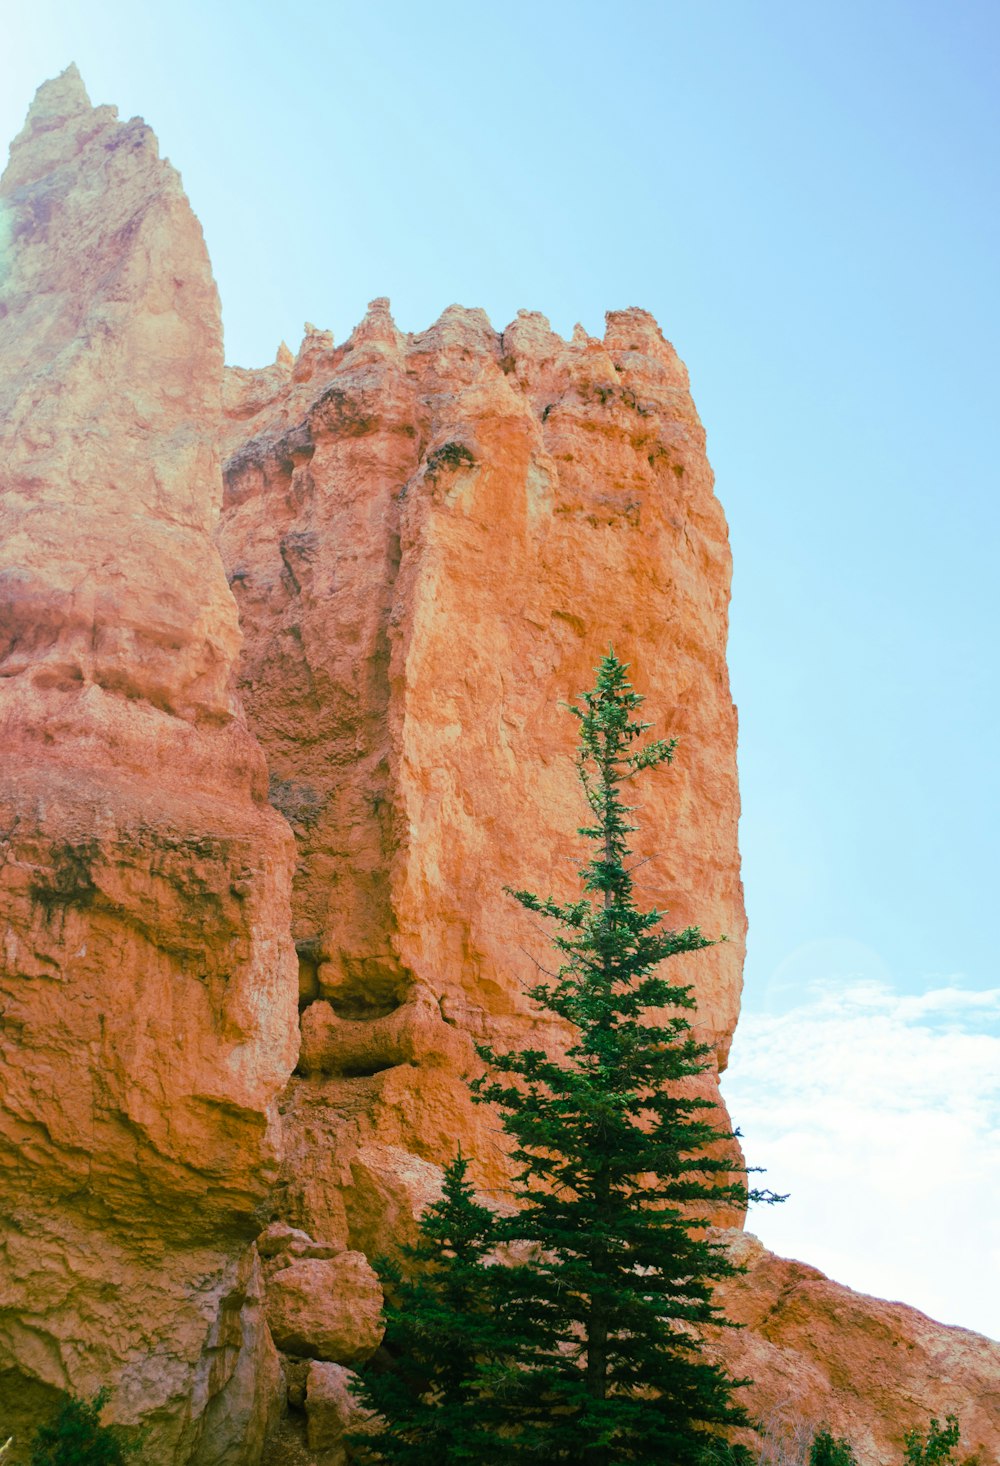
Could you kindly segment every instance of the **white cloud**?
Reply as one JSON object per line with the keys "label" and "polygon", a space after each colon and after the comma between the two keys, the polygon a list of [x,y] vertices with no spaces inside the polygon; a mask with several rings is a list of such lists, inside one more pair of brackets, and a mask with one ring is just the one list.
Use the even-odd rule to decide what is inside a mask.
{"label": "white cloud", "polygon": [[748,1225],[776,1252],[810,1262],[852,1288],[909,1303],[942,1320],[1000,1338],[1000,989],[972,990],[949,984],[919,995],[901,995],[883,981],[859,979],[838,988],[831,984],[814,988],[809,1000],[783,1013],[744,1013],[723,1087],[736,1124],[742,1129],[749,1163],[767,1167],[763,1184],[791,1194],[782,1206],[754,1209]]}

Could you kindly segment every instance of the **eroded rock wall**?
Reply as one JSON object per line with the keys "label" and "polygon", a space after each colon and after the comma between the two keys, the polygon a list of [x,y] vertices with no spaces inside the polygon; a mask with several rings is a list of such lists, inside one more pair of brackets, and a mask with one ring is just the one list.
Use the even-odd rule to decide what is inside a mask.
{"label": "eroded rock wall", "polygon": [[293,918],[303,977],[300,1076],[287,1096],[288,1150],[280,1204],[296,1226],[364,1248],[391,1244],[412,1189],[414,1162],[444,1164],[462,1140],[487,1191],[501,1197],[505,1175],[494,1119],[470,1106],[463,1077],[474,1069],[474,1040],[561,1049],[568,1035],[536,1012],[524,994],[533,959],[550,960],[546,937],[503,891],[508,884],[566,896],[574,891],[584,808],[572,763],[577,725],[558,704],[592,683],[594,667],[611,641],[630,662],[658,730],[681,739],[674,769],[642,781],[642,898],[731,941],[687,960],[683,972],[699,995],[698,1027],[724,1063],[738,1010],[745,924],[737,847],[736,722],[725,661],[730,555],[684,367],[645,311],[612,313],[604,339],[560,339],[540,316],[525,313],[499,334],[481,311],[450,308],[428,332],[404,338],[379,300],[346,344],[310,329],[296,360],[285,354],[269,369],[226,376],[226,502],[218,536],[245,631],[240,684],[250,721],[268,755],[273,799],[293,824],[299,847]]}
{"label": "eroded rock wall", "polygon": [[903,1459],[904,1436],[915,1427],[926,1431],[931,1414],[944,1424],[946,1414],[958,1416],[962,1434],[956,1460],[986,1466],[1000,1459],[1000,1344],[973,1332],[937,1323],[916,1309],[855,1292],[830,1280],[815,1267],[774,1256],[749,1232],[730,1235],[732,1254],[748,1272],[723,1286],[718,1297],[727,1317],[743,1327],[725,1332],[721,1342],[726,1361],[735,1376],[753,1379],[746,1401],[765,1426],[771,1447],[784,1446],[786,1455],[772,1454],[771,1461],[807,1459],[793,1452],[821,1426],[852,1442],[860,1466],[897,1466]]}
{"label": "eroded rock wall", "polygon": [[112,107],[92,107],[74,69],[41,88],[0,183],[0,1043],[4,1073],[0,1097],[0,1420],[19,1450],[65,1386],[87,1395],[104,1382],[115,1385],[114,1414],[150,1427],[146,1461],[240,1464],[257,1458],[276,1383],[276,1358],[263,1319],[254,1237],[279,1157],[276,1099],[296,1059],[295,960],[288,927],[293,844],[286,825],[268,804],[265,763],[241,716],[232,673],[240,642],[235,606],[211,537],[221,494],[217,441],[222,355],[218,303],[203,240],[177,178],[142,121],[119,122]]}
{"label": "eroded rock wall", "polygon": [[[367,1260],[409,1238],[459,1140],[475,1159],[482,1190],[504,1202],[506,1165],[496,1121],[467,1101],[476,1038],[561,1049],[568,1034],[530,1009],[523,986],[548,954],[545,936],[502,891],[505,884],[570,894],[582,811],[571,760],[576,726],[557,704],[586,686],[609,640],[629,661],[658,731],[681,739],[674,769],[643,781],[639,811],[643,898],[730,942],[676,964],[698,992],[698,1026],[723,1066],[738,1012],[744,922],[737,847],[736,727],[724,662],[730,552],[683,366],[644,311],[611,313],[604,337],[563,340],[531,313],[497,334],[481,312],[452,308],[426,333],[402,336],[380,300],[345,344],[310,328],[300,351],[261,371],[223,371],[218,306],[199,226],[147,127],[90,104],[74,70],[41,90],[0,185],[0,1151],[0,1435],[15,1432],[14,1461],[61,1388],[115,1387],[114,1414],[147,1425],[150,1466],[255,1466],[280,1389],[290,1408],[268,1448],[268,1466],[342,1466],[350,1370],[378,1346],[380,1290]],[[906,1426],[954,1409],[989,1461],[1000,1443],[999,1346],[833,1284],[812,1268],[773,1257],[737,1230],[731,1241],[750,1269],[722,1300],[745,1328],[724,1342],[733,1370],[755,1376],[750,1408],[777,1421],[827,1423],[855,1439],[864,1466],[894,1461]],[[220,523],[220,420],[227,495]]]}
{"label": "eroded rock wall", "polygon": [[[240,680],[252,725],[269,754],[272,797],[295,828],[299,857],[292,918],[300,956],[301,1056],[285,1098],[285,1159],[273,1213],[326,1243],[374,1256],[410,1239],[458,1139],[475,1159],[483,1192],[503,1202],[505,1167],[494,1122],[469,1106],[463,1077],[474,1068],[474,1039],[559,1049],[567,1036],[533,1012],[522,991],[546,938],[502,892],[505,884],[570,894],[581,810],[571,760],[576,728],[557,703],[587,685],[609,639],[630,660],[658,731],[680,736],[676,766],[642,786],[638,852],[651,855],[642,893],[685,923],[735,940],[690,959],[685,970],[699,997],[698,1024],[723,1064],[738,1012],[744,922],[736,840],[735,720],[724,663],[730,556],[684,368],[645,312],[612,313],[604,339],[556,337],[542,317],[525,314],[499,334],[480,312],[451,308],[429,332],[404,338],[379,300],[347,343],[309,327],[300,351],[259,372],[229,371],[225,387],[226,502],[218,537],[246,632]],[[1000,1345],[854,1292],[736,1232],[731,1243],[750,1271],[724,1291],[723,1306],[745,1328],[722,1335],[732,1372],[753,1377],[746,1404],[791,1449],[824,1423],[855,1441],[862,1466],[897,1462],[905,1430],[953,1410],[963,1419],[963,1441],[991,1461],[1000,1443]],[[346,1347],[336,1361],[304,1338],[289,1372],[291,1405],[267,1461],[340,1464],[352,1406],[344,1387]]]}

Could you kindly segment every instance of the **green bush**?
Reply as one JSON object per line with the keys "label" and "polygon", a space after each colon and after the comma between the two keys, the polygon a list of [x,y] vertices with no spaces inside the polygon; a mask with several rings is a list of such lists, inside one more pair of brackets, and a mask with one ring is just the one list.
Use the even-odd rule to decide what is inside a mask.
{"label": "green bush", "polygon": [[857,1459],[848,1441],[844,1438],[835,1438],[826,1428],[816,1432],[811,1445],[809,1457],[809,1466],[857,1466]]}
{"label": "green bush", "polygon": [[937,1419],[932,1417],[926,1434],[917,1428],[907,1432],[904,1438],[904,1466],[949,1466],[953,1461],[952,1451],[959,1443],[960,1431],[959,1422],[955,1416],[947,1415],[945,1427],[941,1427]]}
{"label": "green bush", "polygon": [[426,467],[426,475],[431,478],[436,478],[437,474],[445,469],[453,470],[463,467],[474,466],[476,461],[470,449],[463,444],[453,440],[447,442],[428,456]]}
{"label": "green bush", "polygon": [[101,1425],[100,1414],[111,1393],[103,1387],[88,1401],[68,1394],[52,1422],[39,1427],[33,1439],[30,1466],[127,1466],[129,1457],[134,1457],[139,1448],[138,1444],[125,1441],[116,1427]]}

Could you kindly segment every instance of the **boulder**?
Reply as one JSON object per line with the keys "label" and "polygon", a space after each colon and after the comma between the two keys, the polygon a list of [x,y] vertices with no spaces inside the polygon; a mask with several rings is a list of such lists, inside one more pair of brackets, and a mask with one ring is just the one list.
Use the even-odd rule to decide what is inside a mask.
{"label": "boulder", "polygon": [[344,1437],[348,1432],[370,1433],[373,1429],[373,1416],[362,1407],[351,1391],[350,1382],[355,1377],[351,1371],[337,1364],[314,1361],[309,1366],[306,1391],[307,1437],[310,1450],[330,1453],[325,1466],[338,1466],[352,1458],[344,1443]]}
{"label": "boulder", "polygon": [[332,1244],[316,1241],[306,1233],[279,1220],[271,1223],[257,1239],[257,1250],[272,1272],[298,1258],[331,1258],[344,1250]]}
{"label": "boulder", "polygon": [[268,1280],[266,1306],[269,1327],[276,1346],[289,1354],[343,1364],[365,1361],[378,1347],[383,1331],[381,1319],[382,1293],[378,1278],[362,1253],[350,1250],[332,1259],[299,1258],[272,1274]]}

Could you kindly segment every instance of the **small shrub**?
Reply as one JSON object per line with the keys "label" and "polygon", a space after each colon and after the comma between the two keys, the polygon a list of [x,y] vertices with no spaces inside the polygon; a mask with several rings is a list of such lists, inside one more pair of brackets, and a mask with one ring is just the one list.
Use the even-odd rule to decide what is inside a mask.
{"label": "small shrub", "polygon": [[323,811],[324,801],[322,795],[309,783],[282,779],[272,771],[269,777],[269,801],[288,821],[292,826],[308,830],[314,827]]}
{"label": "small shrub", "polygon": [[101,1425],[100,1414],[111,1393],[103,1387],[88,1401],[68,1394],[52,1422],[39,1427],[31,1443],[30,1466],[123,1466],[139,1451],[139,1444],[126,1441],[115,1427]]}
{"label": "small shrub", "polygon": [[849,1442],[843,1438],[835,1438],[826,1427],[817,1426],[814,1420],[790,1419],[783,1408],[779,1407],[765,1420],[758,1420],[754,1426],[757,1437],[754,1450],[755,1466],[858,1466],[857,1459]]}
{"label": "small shrub", "polygon": [[799,1420],[789,1420],[780,1406],[765,1420],[759,1420],[753,1423],[757,1438],[754,1450],[756,1466],[808,1466],[808,1457],[815,1430],[814,1424]]}
{"label": "small shrub", "polygon": [[457,441],[449,441],[428,456],[426,471],[427,475],[433,478],[443,469],[456,469],[463,466],[474,466],[476,460],[470,449]]}
{"label": "small shrub", "polygon": [[702,1466],[756,1466],[756,1459],[746,1446],[739,1444],[731,1444],[721,1441],[714,1441],[706,1446]]}
{"label": "small shrub", "polygon": [[926,1434],[917,1428],[906,1433],[904,1440],[904,1466],[950,1466],[953,1460],[952,1451],[959,1444],[960,1426],[956,1417],[949,1414],[946,1418],[946,1425],[942,1428],[937,1419],[932,1417]]}
{"label": "small shrub", "polygon": [[811,1445],[809,1457],[809,1466],[857,1466],[857,1459],[848,1441],[844,1438],[836,1438],[825,1428],[816,1432]]}

